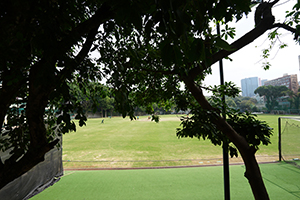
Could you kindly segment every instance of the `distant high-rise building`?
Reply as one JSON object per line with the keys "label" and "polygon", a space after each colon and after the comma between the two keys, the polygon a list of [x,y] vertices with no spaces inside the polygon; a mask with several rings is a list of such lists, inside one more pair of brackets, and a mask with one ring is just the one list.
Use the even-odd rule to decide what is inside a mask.
{"label": "distant high-rise building", "polygon": [[258,86],[264,86],[264,83],[269,80],[265,79],[262,79],[261,81],[261,85]]}
{"label": "distant high-rise building", "polygon": [[290,75],[286,74],[284,74],[283,77],[282,77],[275,79],[267,81],[266,81],[264,85],[267,86],[267,85],[280,86],[285,86],[287,87],[295,93],[297,93],[299,88],[299,82],[298,84],[297,74]]}
{"label": "distant high-rise building", "polygon": [[299,72],[300,70],[300,55],[298,56],[299,66]]}
{"label": "distant high-rise building", "polygon": [[252,77],[250,78],[246,78],[241,80],[242,94],[242,96],[253,97],[255,96],[254,91],[259,87],[260,79],[257,77]]}

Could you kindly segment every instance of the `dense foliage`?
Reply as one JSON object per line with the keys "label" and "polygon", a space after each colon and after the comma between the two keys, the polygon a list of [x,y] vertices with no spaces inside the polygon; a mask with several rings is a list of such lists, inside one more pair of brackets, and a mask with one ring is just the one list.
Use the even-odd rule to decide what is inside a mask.
{"label": "dense foliage", "polygon": [[274,110],[275,107],[279,105],[278,100],[279,97],[285,96],[288,94],[289,90],[286,86],[275,86],[269,85],[267,86],[261,86],[257,88],[254,92],[255,94],[259,94],[260,96],[264,96],[266,99],[266,108],[270,111]]}
{"label": "dense foliage", "polygon": [[99,1],[32,1],[11,1],[5,0],[0,2],[0,35],[2,39],[0,45],[0,80],[1,84],[0,91],[0,119],[1,125],[6,121],[1,132],[1,142],[0,147],[2,151],[9,150],[11,155],[7,160],[0,159],[0,170],[1,188],[8,183],[29,170],[44,159],[44,154],[58,144],[57,134],[65,133],[76,129],[74,122],[70,118],[70,112],[76,112],[76,118],[80,120],[80,125],[84,124],[86,120],[80,101],[72,96],[68,84],[70,82],[84,83],[90,80],[101,80],[101,73],[88,56],[94,38],[100,25],[112,15],[108,6]]}
{"label": "dense foliage", "polygon": [[[63,134],[77,128],[69,115],[75,111],[75,118],[79,120],[79,125],[84,125],[86,120],[82,102],[70,87],[77,84],[84,93],[85,85],[91,87],[88,91],[94,91],[102,96],[102,89],[96,91],[88,82],[92,81],[96,82],[105,77],[112,91],[116,109],[124,116],[134,117],[134,109],[138,106],[145,107],[147,112],[153,113],[153,102],[168,108],[174,103],[181,110],[191,109],[193,116],[204,117],[199,123],[210,122],[206,131],[217,129],[217,134],[213,131],[210,137],[213,143],[217,144],[226,137],[231,141],[241,154],[246,166],[246,174],[256,199],[269,199],[254,155],[259,143],[267,144],[268,134],[262,123],[253,120],[252,116],[230,113],[232,124],[221,115],[220,108],[224,102],[216,96],[212,104],[203,96],[202,82],[205,76],[211,72],[211,65],[246,46],[269,29],[283,28],[293,33],[297,42],[299,34],[299,4],[297,4],[289,14],[287,23],[275,23],[275,18],[272,14],[272,8],[279,0],[260,3],[255,9],[255,27],[245,35],[229,45],[224,39],[235,37],[235,28],[227,26],[229,21],[237,21],[250,12],[252,5],[251,0],[189,0],[185,1],[175,0],[162,1],[158,0],[141,1],[129,0],[98,0],[84,1],[80,0],[50,1],[19,0],[13,1],[5,0],[0,2],[0,35],[2,39],[0,45],[0,79],[1,83],[0,94],[0,121],[2,125],[7,114],[6,131],[0,133],[6,144],[1,146],[2,150],[11,149],[12,156],[4,161],[0,159],[0,188],[29,170],[44,159],[44,155],[59,142],[55,137],[57,126]],[[259,125],[258,133],[253,137],[239,129],[240,122],[250,126]],[[226,96],[235,94],[235,89],[230,83],[220,88]],[[224,24],[220,34],[216,34],[212,27],[216,24]],[[88,56],[91,51],[98,52],[98,58],[94,61]],[[196,122],[186,128],[202,128]],[[206,117],[210,121],[203,121]],[[208,115],[203,116],[202,111]]]}
{"label": "dense foliage", "polygon": [[192,104],[190,113],[194,114],[186,117],[182,117],[181,122],[182,128],[177,128],[177,137],[196,137],[203,140],[208,139],[215,145],[222,146],[224,145],[224,141],[229,144],[228,147],[228,151],[231,157],[238,156],[238,151],[234,144],[218,129],[214,122],[222,109],[226,114],[226,119],[228,123],[239,134],[246,139],[247,142],[256,152],[261,144],[266,145],[270,144],[270,137],[272,134],[272,130],[265,121],[259,121],[256,116],[247,111],[246,112],[242,112],[238,109],[232,107],[228,104],[222,102],[222,96],[221,94],[225,95],[222,91],[226,91],[228,88],[232,88],[234,90],[228,90],[227,95],[232,98],[235,99],[239,93],[238,89],[234,89],[234,85],[230,84],[227,84],[227,88],[226,87],[221,91],[219,89],[223,87],[214,87],[214,95],[209,100],[211,105],[213,105],[216,109],[212,111],[204,109],[200,106],[196,104]]}

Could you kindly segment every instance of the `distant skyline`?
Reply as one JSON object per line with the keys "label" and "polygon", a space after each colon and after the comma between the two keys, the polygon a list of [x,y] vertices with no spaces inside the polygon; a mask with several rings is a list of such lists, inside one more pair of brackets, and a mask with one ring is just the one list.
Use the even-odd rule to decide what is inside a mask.
{"label": "distant skyline", "polygon": [[250,77],[248,78],[242,79],[241,82],[242,96],[247,97],[253,97],[255,96],[254,92],[260,85],[260,78],[256,77]]}
{"label": "distant skyline", "polygon": [[[280,30],[281,35],[280,40],[284,43],[288,45],[288,47],[279,50],[279,43],[275,45],[271,52],[268,61],[271,65],[270,69],[266,71],[262,68],[262,63],[265,62],[262,58],[262,50],[268,47],[270,43],[267,37],[270,30],[266,33],[247,46],[230,56],[233,61],[223,60],[224,70],[224,77],[226,82],[234,82],[237,86],[241,88],[241,80],[250,77],[258,77],[262,79],[267,79],[269,80],[281,77],[285,74],[296,74],[299,78],[299,61],[298,57],[300,54],[300,46],[293,39],[293,35],[284,29]],[[236,38],[234,41],[254,28],[254,9],[250,14],[231,26],[236,27]],[[298,0],[290,0],[288,1],[280,1],[277,6],[272,10],[277,22],[283,22],[287,10],[291,10],[293,6]],[[206,86],[211,85],[216,85],[220,84],[219,67],[218,62],[212,66],[213,75],[207,76],[204,82]],[[207,95],[209,93],[205,92],[203,93]],[[280,3],[284,3],[281,6]],[[227,41],[230,43],[233,41]]]}

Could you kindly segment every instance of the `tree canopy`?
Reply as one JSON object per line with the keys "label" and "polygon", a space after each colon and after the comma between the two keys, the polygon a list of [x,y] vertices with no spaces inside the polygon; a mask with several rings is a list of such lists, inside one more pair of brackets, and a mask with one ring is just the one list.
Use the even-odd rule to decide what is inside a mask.
{"label": "tree canopy", "polygon": [[261,86],[257,88],[254,92],[255,94],[259,94],[261,96],[265,96],[266,100],[266,108],[270,111],[274,110],[275,107],[279,105],[278,101],[276,100],[280,97],[284,96],[288,94],[290,90],[285,86],[275,86],[270,85],[266,86]]}
{"label": "tree canopy", "polygon": [[[10,150],[11,156],[8,160],[0,160],[0,177],[1,181],[0,188],[29,170],[44,159],[44,155],[58,143],[55,134],[56,127],[59,126],[63,133],[76,129],[74,122],[70,120],[70,112],[77,110],[76,118],[80,120],[80,126],[86,120],[80,102],[73,98],[69,90],[68,82],[76,81],[80,83],[101,78],[101,73],[88,57],[93,41],[97,34],[99,26],[105,21],[111,18],[113,14],[110,10],[110,6],[101,1],[52,1],[48,2],[34,1],[10,1],[6,0],[0,2],[0,22],[1,26],[0,35],[2,39],[0,45],[0,80],[1,84],[0,93],[0,121],[2,125],[7,114],[7,122],[4,126],[5,131],[1,130],[1,140],[0,147],[2,151]],[[18,107],[22,107],[23,112],[13,112]]]}
{"label": "tree canopy", "polygon": [[[155,0],[143,1],[115,0],[109,1],[101,0],[83,1],[79,0],[53,1],[12,1],[6,0],[0,2],[0,35],[2,39],[0,46],[0,76],[2,84],[0,90],[0,117],[2,125],[6,116],[16,105],[24,107],[24,112],[8,115],[8,123],[4,125],[7,137],[1,140],[1,150],[11,149],[12,156],[7,160],[0,162],[0,188],[27,171],[43,160],[45,154],[59,142],[53,136],[55,127],[60,126],[63,133],[76,129],[74,122],[70,118],[70,112],[76,111],[76,117],[83,126],[86,120],[81,103],[72,95],[69,83],[83,84],[91,80],[97,81],[105,77],[109,86],[114,94],[115,108],[124,116],[134,117],[134,109],[137,105],[147,107],[147,112],[152,113],[153,102],[170,107],[170,100],[183,110],[190,109],[194,117],[182,119],[182,128],[177,133],[179,137],[194,136],[208,138],[216,145],[222,145],[225,139],[231,142],[230,151],[232,155],[241,154],[246,166],[246,175],[256,199],[269,199],[254,155],[260,144],[268,144],[271,132],[266,124],[255,119],[252,115],[239,113],[229,107],[226,112],[230,117],[227,121],[221,116],[222,99],[219,95],[236,96],[238,91],[232,83],[227,83],[223,86],[211,88],[215,95],[210,103],[204,96],[202,82],[205,76],[211,72],[211,65],[241,49],[269,30],[283,28],[293,33],[297,42],[299,34],[299,3],[289,13],[289,19],[284,23],[276,23],[271,9],[279,0],[261,2],[255,9],[255,27],[245,35],[230,44],[225,40],[229,37],[235,39],[234,27],[225,26],[228,22],[238,20],[249,13],[253,5],[250,0],[193,0],[183,1],[175,0],[159,1]],[[215,33],[213,27],[216,23],[224,25],[222,35]],[[88,54],[93,51],[99,52],[99,58],[92,60]],[[243,130],[252,128],[257,127],[252,133]],[[182,91],[180,83],[184,83],[185,87]]]}

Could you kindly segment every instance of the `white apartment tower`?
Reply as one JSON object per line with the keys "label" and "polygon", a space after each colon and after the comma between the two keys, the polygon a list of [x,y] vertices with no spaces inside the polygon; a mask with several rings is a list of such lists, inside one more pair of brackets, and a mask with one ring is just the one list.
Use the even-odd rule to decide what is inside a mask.
{"label": "white apartment tower", "polygon": [[251,78],[246,78],[241,80],[242,94],[242,96],[247,97],[253,97],[255,96],[254,92],[260,85],[260,79],[257,77],[249,77]]}

